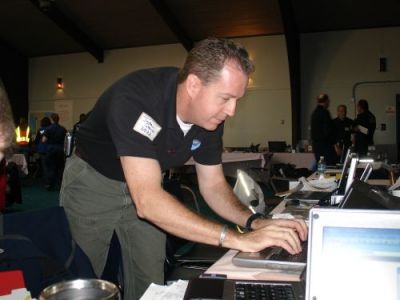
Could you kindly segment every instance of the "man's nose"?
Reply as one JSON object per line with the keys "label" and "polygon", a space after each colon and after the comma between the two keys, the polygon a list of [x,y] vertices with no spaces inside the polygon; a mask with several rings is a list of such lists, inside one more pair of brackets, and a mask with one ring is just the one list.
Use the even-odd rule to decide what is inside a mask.
{"label": "man's nose", "polygon": [[231,99],[226,103],[224,112],[230,117],[233,117],[235,113],[236,109],[237,99]]}

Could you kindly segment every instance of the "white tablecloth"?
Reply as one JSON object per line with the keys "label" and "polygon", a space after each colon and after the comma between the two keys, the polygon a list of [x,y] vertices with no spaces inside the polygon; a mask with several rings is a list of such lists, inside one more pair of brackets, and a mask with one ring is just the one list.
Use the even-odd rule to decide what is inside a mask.
{"label": "white tablecloth", "polygon": [[[265,164],[264,153],[237,152],[222,152],[222,161],[224,172],[226,176],[236,177],[236,170],[241,169],[245,170],[249,168],[262,168]],[[185,163],[186,166],[192,166],[196,163],[192,158]]]}
{"label": "white tablecloth", "polygon": [[280,152],[276,152],[278,153],[273,153],[272,160],[272,164],[276,164],[280,163],[287,164],[292,164],[296,166],[296,168],[303,168],[312,169],[312,168],[316,162],[315,163],[315,158],[314,153],[296,153]]}

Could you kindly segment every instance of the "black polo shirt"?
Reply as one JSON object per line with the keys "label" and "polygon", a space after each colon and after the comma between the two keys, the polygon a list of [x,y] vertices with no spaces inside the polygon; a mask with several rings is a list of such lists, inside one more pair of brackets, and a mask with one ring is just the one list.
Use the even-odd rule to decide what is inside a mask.
{"label": "black polo shirt", "polygon": [[63,147],[66,133],[66,129],[62,126],[57,123],[53,123],[45,129],[43,135],[47,137],[47,142],[46,140],[47,145],[57,145],[61,147]]}
{"label": "black polo shirt", "polygon": [[109,178],[121,181],[125,181],[119,156],[131,156],[151,158],[158,161],[163,171],[173,167],[181,166],[193,156],[196,162],[207,165],[221,164],[223,123],[214,131],[208,131],[193,124],[189,132],[184,136],[176,120],[176,95],[178,75],[178,69],[170,67],[141,70],[129,74],[117,81],[101,95],[86,121],[81,125],[77,135],[78,139],[77,151],[81,157],[99,172]]}
{"label": "black polo shirt", "polygon": [[351,136],[353,124],[352,120],[346,117],[343,119],[341,119],[337,117],[333,121],[333,122],[335,129],[336,138],[336,142],[342,145],[348,146],[351,145]]}
{"label": "black polo shirt", "polygon": [[359,113],[354,121],[354,126],[361,126],[367,129],[369,133],[365,134],[360,131],[356,131],[355,138],[355,151],[360,154],[366,154],[368,150],[368,146],[374,144],[373,139],[374,133],[376,129],[376,119],[374,115],[369,111],[365,112]]}

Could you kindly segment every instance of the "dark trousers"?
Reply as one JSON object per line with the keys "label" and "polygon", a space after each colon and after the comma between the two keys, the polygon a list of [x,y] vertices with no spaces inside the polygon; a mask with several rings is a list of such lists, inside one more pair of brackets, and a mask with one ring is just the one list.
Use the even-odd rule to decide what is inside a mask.
{"label": "dark trousers", "polygon": [[317,164],[320,159],[321,156],[324,156],[325,161],[327,165],[332,166],[332,165],[336,165],[337,161],[337,158],[335,150],[333,145],[325,142],[313,142],[313,150]]}
{"label": "dark trousers", "polygon": [[45,171],[46,185],[53,187],[60,184],[61,182],[63,172],[65,163],[64,151],[62,146],[50,146],[49,144],[45,158]]}

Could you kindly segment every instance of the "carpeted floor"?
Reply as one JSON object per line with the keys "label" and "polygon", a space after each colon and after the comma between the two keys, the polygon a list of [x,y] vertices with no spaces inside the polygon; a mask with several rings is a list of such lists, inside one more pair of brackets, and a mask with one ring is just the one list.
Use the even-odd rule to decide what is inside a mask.
{"label": "carpeted floor", "polygon": [[6,207],[5,213],[9,213],[25,211],[35,209],[39,209],[56,206],[59,204],[59,191],[49,191],[44,188],[44,184],[41,178],[31,178],[30,176],[21,179],[21,183],[22,203],[15,203],[10,206]]}

